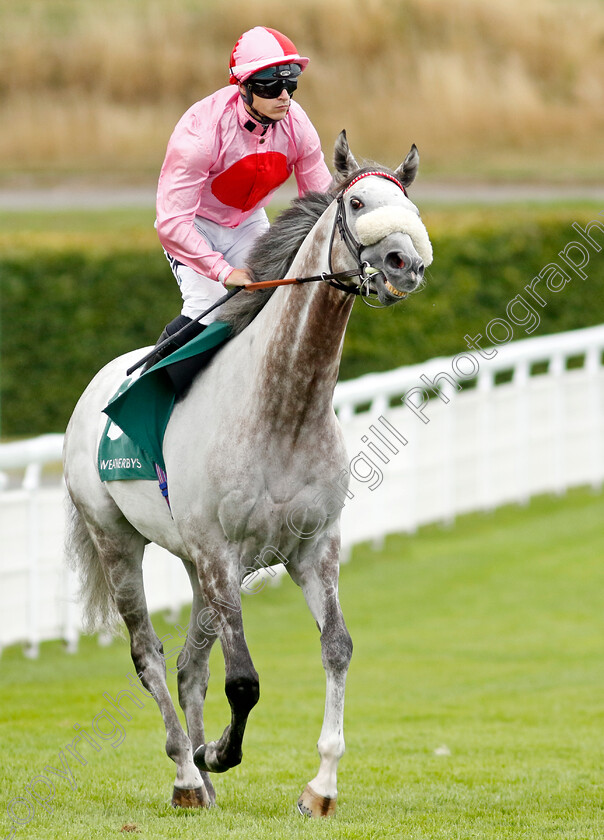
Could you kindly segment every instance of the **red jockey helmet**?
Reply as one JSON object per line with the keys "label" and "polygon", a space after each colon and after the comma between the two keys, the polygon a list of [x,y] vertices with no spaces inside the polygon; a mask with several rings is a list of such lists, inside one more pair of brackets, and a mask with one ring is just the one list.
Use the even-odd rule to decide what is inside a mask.
{"label": "red jockey helmet", "polygon": [[231,54],[229,68],[231,84],[242,83],[255,73],[272,66],[291,63],[300,65],[302,71],[307,66],[309,59],[299,55],[295,46],[291,40],[276,30],[266,27],[258,26],[243,33],[237,42]]}

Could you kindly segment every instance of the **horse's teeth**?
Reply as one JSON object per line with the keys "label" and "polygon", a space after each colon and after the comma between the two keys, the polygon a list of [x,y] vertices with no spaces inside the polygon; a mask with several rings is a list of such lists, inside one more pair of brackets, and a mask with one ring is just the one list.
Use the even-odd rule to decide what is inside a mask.
{"label": "horse's teeth", "polygon": [[385,284],[388,291],[394,295],[398,297],[404,298],[408,295],[406,292],[397,290],[390,282],[386,280]]}

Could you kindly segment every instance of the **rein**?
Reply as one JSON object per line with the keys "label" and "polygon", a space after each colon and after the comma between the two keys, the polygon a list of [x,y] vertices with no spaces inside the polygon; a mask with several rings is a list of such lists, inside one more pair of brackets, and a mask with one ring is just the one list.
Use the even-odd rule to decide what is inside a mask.
{"label": "rein", "polygon": [[197,316],[179,330],[154,347],[151,351],[132,366],[125,372],[129,376],[159,352],[174,342],[177,337],[185,334],[190,329],[191,324],[199,321],[211,312],[225,303],[242,290],[253,291],[287,285],[300,284],[311,282],[325,281],[344,292],[360,295],[360,289],[356,287],[350,287],[340,282],[340,280],[360,276],[364,278],[364,282],[369,279],[368,271],[370,267],[365,263],[357,269],[353,269],[335,273],[331,272],[302,278],[286,278],[257,282],[235,287],[222,297],[206,310]]}
{"label": "rein", "polygon": [[[386,172],[371,170],[358,175],[343,189],[336,195],[337,209],[330,238],[329,253],[329,272],[302,278],[285,278],[258,282],[235,287],[178,331],[153,348],[153,350],[127,370],[128,377],[159,352],[174,342],[177,337],[185,333],[190,328],[191,324],[199,321],[217,308],[221,306],[242,290],[253,291],[287,285],[324,281],[333,287],[348,294],[361,295],[363,299],[370,296],[369,288],[363,293],[364,286],[369,285],[370,278],[379,272],[361,259],[362,244],[356,240],[348,224],[344,207],[344,195],[359,181],[368,176],[379,176],[392,181],[398,185],[406,195],[405,187],[393,176]],[[332,252],[336,229],[357,263],[357,268],[334,273],[332,265]],[[340,281],[360,276],[362,280],[360,286],[344,284]]]}

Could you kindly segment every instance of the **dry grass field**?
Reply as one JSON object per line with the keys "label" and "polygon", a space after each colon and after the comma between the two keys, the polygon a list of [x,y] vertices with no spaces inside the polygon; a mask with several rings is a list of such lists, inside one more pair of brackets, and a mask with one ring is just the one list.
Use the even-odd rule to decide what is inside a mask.
{"label": "dry grass field", "polygon": [[155,177],[174,122],[190,104],[226,83],[228,56],[239,33],[259,23],[285,31],[312,61],[297,94],[318,128],[327,156],[338,131],[345,126],[357,153],[395,165],[414,141],[421,148],[424,176],[531,177],[552,180],[588,180],[604,176],[601,140],[604,127],[604,4],[599,0],[329,0],[299,0],[294,5],[270,0],[230,0],[228,7],[215,0],[2,0],[0,8],[0,174],[5,180],[17,173],[120,173],[130,179]]}

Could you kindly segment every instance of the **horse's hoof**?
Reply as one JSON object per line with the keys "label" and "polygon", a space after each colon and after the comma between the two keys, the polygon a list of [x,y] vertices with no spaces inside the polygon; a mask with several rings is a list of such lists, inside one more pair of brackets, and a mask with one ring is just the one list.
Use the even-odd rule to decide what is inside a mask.
{"label": "horse's hoof", "polygon": [[173,792],[171,803],[173,807],[188,808],[197,808],[210,807],[211,803],[204,787],[192,789],[182,789],[175,786]]}
{"label": "horse's hoof", "polygon": [[326,797],[318,795],[308,784],[300,797],[297,804],[298,809],[301,815],[308,817],[326,817],[335,815],[336,805],[336,798]]}

